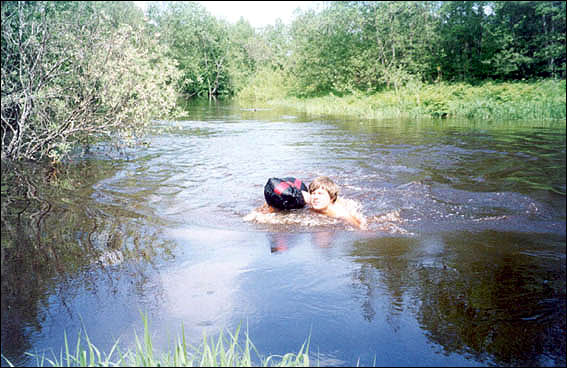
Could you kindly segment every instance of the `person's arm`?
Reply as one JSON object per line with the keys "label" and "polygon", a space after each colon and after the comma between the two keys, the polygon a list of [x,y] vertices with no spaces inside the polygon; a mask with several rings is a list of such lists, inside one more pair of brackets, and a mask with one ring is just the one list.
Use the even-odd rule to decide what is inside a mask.
{"label": "person's arm", "polygon": [[337,201],[336,204],[333,208],[331,212],[331,216],[340,218],[344,220],[353,226],[361,230],[367,230],[367,226],[368,226],[366,218],[360,213],[358,213],[348,208],[343,204]]}
{"label": "person's arm", "polygon": [[367,230],[368,225],[367,221],[363,215],[357,215],[349,214],[349,215],[345,217],[345,220],[354,226],[361,230]]}

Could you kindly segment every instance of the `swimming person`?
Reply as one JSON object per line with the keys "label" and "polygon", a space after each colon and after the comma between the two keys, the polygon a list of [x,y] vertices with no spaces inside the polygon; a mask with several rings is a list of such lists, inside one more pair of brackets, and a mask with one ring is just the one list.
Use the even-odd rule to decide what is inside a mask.
{"label": "swimming person", "polygon": [[334,218],[343,220],[361,230],[366,230],[368,226],[367,221],[363,215],[352,208],[347,203],[342,197],[339,197],[339,188],[329,177],[321,176],[316,178],[309,184],[308,199],[312,211]]}
{"label": "swimming person", "polygon": [[272,213],[278,210],[287,210],[303,208],[305,205],[309,205],[311,210],[319,214],[342,220],[355,227],[362,230],[366,230],[368,226],[366,218],[354,208],[352,204],[347,200],[339,196],[339,188],[329,177],[321,176],[315,179],[310,183],[308,189],[299,179],[291,178],[270,178],[267,183],[264,189],[264,195],[267,202],[256,210],[261,213]]}

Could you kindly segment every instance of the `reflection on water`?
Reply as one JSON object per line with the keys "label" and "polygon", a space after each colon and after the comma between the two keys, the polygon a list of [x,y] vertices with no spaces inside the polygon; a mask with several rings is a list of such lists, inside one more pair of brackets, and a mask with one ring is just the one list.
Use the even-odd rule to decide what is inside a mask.
{"label": "reflection on water", "polygon": [[[156,348],[166,348],[182,325],[189,342],[199,343],[203,333],[211,334],[246,323],[255,346],[265,355],[297,351],[309,335],[314,359],[322,365],[372,364],[437,366],[516,365],[565,365],[565,127],[538,122],[513,125],[445,120],[441,122],[314,120],[292,111],[215,104],[195,107],[182,121],[155,121],[156,132],[144,148],[93,146],[85,159],[76,159],[53,170],[26,165],[2,167],[2,353],[17,365],[35,364],[23,352],[62,348],[64,330],[72,341],[83,326],[96,346],[107,351],[118,337],[126,348],[134,346],[133,333],[141,328],[140,312],[148,312]],[[340,221],[304,209],[283,213],[262,214],[254,210],[263,203],[263,185],[270,176],[294,176],[308,182],[320,175],[330,176],[341,188],[340,195],[356,204],[369,221],[369,231],[358,231]]]}
{"label": "reflection on water", "polygon": [[552,257],[541,250],[564,246],[564,239],[559,238],[546,240],[539,237],[513,233],[489,232],[475,233],[447,233],[422,239],[419,243],[413,245],[411,240],[376,239],[368,241],[356,242],[354,252],[362,266],[358,275],[360,282],[368,288],[369,297],[360,308],[369,320],[376,315],[373,294],[376,283],[384,286],[391,298],[392,315],[403,314],[406,308],[411,309],[430,340],[439,344],[446,353],[459,353],[483,361],[487,360],[512,365],[546,366],[561,363],[553,357],[564,357],[565,339],[560,335],[565,333],[565,257]]}
{"label": "reflection on water", "polygon": [[[156,257],[168,259],[172,244],[159,236],[159,222],[145,217],[119,205],[98,203],[91,198],[95,195],[92,185],[117,172],[111,163],[103,161],[95,162],[86,161],[79,164],[58,169],[57,174],[31,164],[2,167],[2,177],[13,176],[22,186],[11,186],[2,195],[2,353],[9,357],[16,357],[15,363],[22,359],[24,352],[36,350],[33,341],[39,336],[48,336],[48,345],[57,345],[63,337],[61,331],[47,331],[55,326],[74,329],[82,327],[78,314],[85,316],[83,310],[72,310],[69,306],[70,301],[92,293],[95,299],[104,298],[100,289],[109,288],[110,295],[115,296],[118,291],[128,294],[137,292],[136,288],[144,288],[145,265],[151,265]],[[124,272],[129,272],[129,281],[120,278]],[[137,224],[132,219],[139,220],[143,222]],[[52,321],[46,326],[42,321]]]}

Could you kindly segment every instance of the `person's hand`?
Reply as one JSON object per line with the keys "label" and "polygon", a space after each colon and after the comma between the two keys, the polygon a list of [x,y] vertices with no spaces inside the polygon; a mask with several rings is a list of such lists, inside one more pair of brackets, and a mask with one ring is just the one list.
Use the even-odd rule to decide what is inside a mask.
{"label": "person's hand", "polygon": [[273,213],[275,212],[275,209],[267,204],[268,203],[264,203],[262,206],[257,209],[257,211],[264,214]]}
{"label": "person's hand", "polygon": [[350,222],[358,228],[358,229],[363,230],[368,230],[368,223],[365,217],[361,214],[354,214],[356,215],[352,215],[351,220]]}

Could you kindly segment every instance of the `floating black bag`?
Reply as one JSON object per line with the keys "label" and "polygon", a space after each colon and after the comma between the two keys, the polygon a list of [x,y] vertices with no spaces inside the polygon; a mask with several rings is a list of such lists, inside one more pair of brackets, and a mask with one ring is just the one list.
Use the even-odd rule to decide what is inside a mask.
{"label": "floating black bag", "polygon": [[303,197],[302,191],[308,191],[307,187],[301,180],[291,177],[282,178],[274,178],[269,179],[264,188],[264,194],[266,202],[271,206],[281,210],[299,209],[305,206],[305,201]]}

